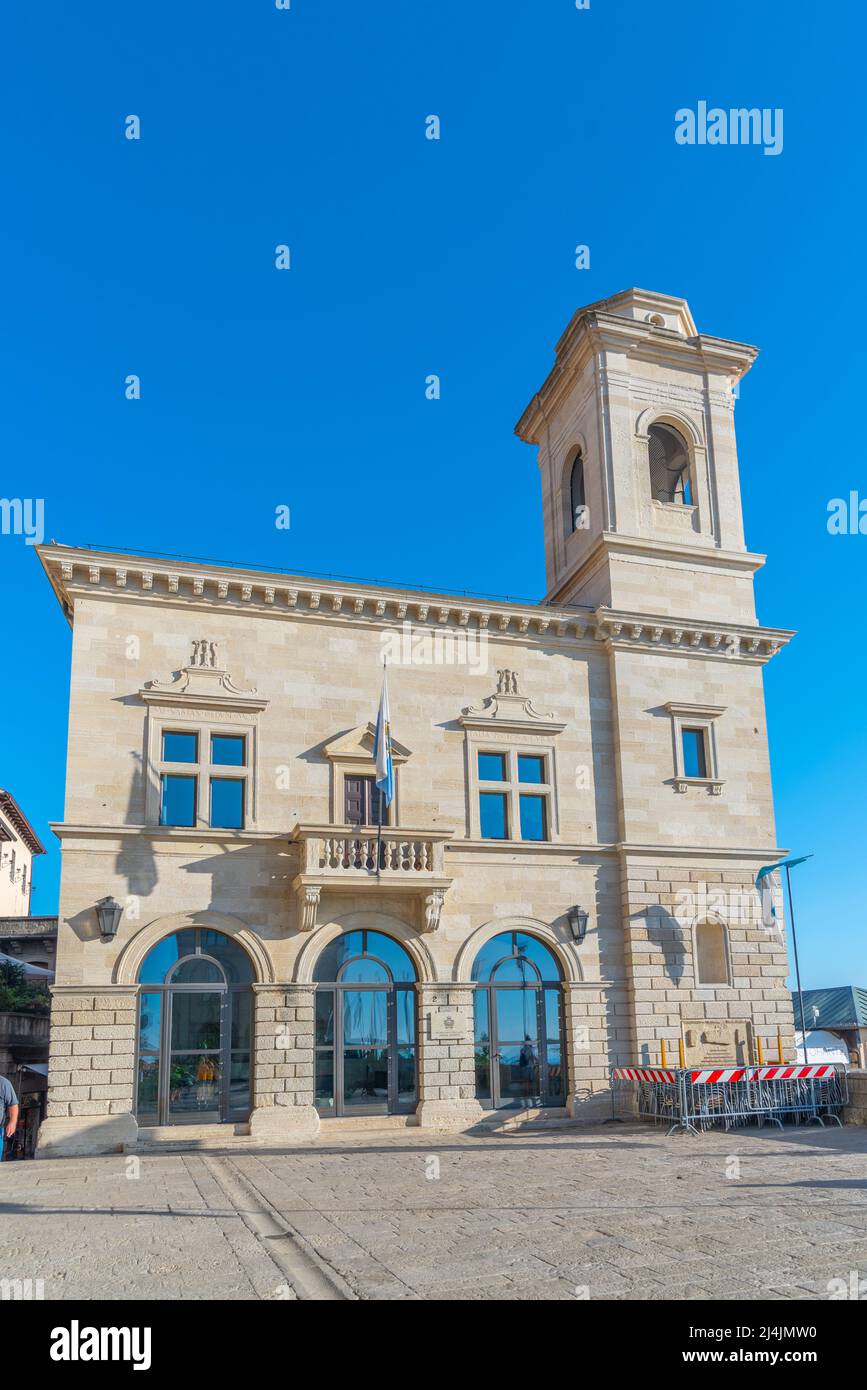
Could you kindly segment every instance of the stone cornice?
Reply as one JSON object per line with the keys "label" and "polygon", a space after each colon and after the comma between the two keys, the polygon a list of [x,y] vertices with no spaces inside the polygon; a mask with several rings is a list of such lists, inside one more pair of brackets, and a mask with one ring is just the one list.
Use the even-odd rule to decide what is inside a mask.
{"label": "stone cornice", "polygon": [[794,633],[787,630],[721,622],[710,623],[692,618],[675,618],[665,615],[653,615],[600,607],[595,612],[595,632],[597,639],[616,650],[664,651],[669,654],[742,661],[751,664],[764,664],[793,638]]}
{"label": "stone cornice", "polygon": [[206,564],[192,564],[92,551],[47,544],[36,549],[71,626],[76,600],[94,596],[116,600],[148,601],[198,610],[239,612],[278,617],[390,628],[403,622],[456,632],[469,629],[524,641],[591,638],[587,625],[593,621],[590,608],[579,606],[554,608],[528,602],[484,599],[465,596],[272,573]]}
{"label": "stone cornice", "polygon": [[[649,631],[660,624],[671,630],[699,629],[708,636],[702,648],[713,653],[717,634],[744,636],[747,649],[737,654],[761,661],[794,635],[787,631],[703,622],[697,618],[678,620],[578,606],[552,606],[423,593],[415,590],[377,587],[203,565],[181,566],[167,560],[152,560],[50,545],[38,547],[39,556],[71,624],[76,600],[93,596],[152,602],[199,611],[254,612],[258,615],[393,629],[400,622],[458,633],[463,630],[490,634],[499,640],[517,640],[524,645],[585,642],[613,636],[609,622],[638,621]],[[695,548],[695,559],[724,567],[757,568],[763,557]],[[621,537],[605,536],[605,542],[636,548]],[[668,546],[642,541],[642,546],[667,554]],[[693,560],[693,551],[676,553],[684,562]],[[162,704],[169,692],[161,691],[158,697]],[[748,650],[756,638],[755,652]]]}

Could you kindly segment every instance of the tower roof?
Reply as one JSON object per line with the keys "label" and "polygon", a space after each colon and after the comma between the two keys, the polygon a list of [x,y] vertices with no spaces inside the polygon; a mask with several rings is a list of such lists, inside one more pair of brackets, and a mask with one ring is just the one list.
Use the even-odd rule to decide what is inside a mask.
{"label": "tower roof", "polygon": [[524,442],[539,443],[540,421],[555,408],[561,393],[582,368],[589,353],[610,350],[648,358],[698,362],[704,370],[726,376],[734,383],[748,371],[759,351],[755,346],[699,333],[687,301],[683,297],[632,287],[577,309],[556,344],[554,367],[526,407],[514,430]]}

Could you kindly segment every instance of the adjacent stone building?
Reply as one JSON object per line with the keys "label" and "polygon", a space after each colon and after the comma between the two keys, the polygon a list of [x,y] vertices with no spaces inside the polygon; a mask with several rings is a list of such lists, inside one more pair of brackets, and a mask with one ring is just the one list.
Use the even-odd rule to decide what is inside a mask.
{"label": "adjacent stone building", "polygon": [[[675,1059],[753,1058],[758,1038],[793,1045],[785,944],[761,926],[753,878],[776,855],[761,668],[792,634],[756,623],[752,578],[764,559],[744,546],[734,422],[735,386],[755,358],[755,348],[698,333],[685,300],[632,289],[576,312],[557,345],[555,365],[516,427],[539,450],[549,592],[535,605],[49,545],[39,555],[73,631],[67,799],[61,836],[63,861],[48,1113],[39,1142],[42,1154],[112,1149],[164,1124],[248,1124],[254,1137],[286,1140],[379,1114],[444,1129],[467,1128],[498,1107],[563,1108],[578,1118],[603,1114],[611,1064]],[[372,751],[384,657],[388,660],[397,793],[379,837]]]}
{"label": "adjacent stone building", "polygon": [[45,853],[44,848],[21,808],[8,790],[0,788],[0,916],[26,917],[30,911],[33,877],[32,862],[35,857]]}

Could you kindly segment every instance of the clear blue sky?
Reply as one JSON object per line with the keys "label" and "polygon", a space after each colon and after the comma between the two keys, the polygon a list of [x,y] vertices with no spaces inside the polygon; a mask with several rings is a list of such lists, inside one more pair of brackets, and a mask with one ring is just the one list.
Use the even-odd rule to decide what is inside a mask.
{"label": "clear blue sky", "polygon": [[[267,0],[116,4],[41,0],[6,13],[1,98],[4,141],[0,496],[44,496],[47,534],[68,543],[92,542],[534,597],[544,590],[539,482],[534,452],[512,436],[518,414],[551,365],[554,341],[576,307],[633,284],[687,296],[701,330],[758,344],[763,354],[744,384],[737,414],[748,545],[771,557],[757,584],[761,620],[800,632],[765,673],[780,844],[817,857],[797,872],[804,986],[867,983],[863,878],[866,751],[862,646],[867,537],[827,535],[827,500],[867,486],[863,439],[864,21],[858,6],[737,0],[719,6],[601,0],[578,12],[570,0],[294,0],[288,13]],[[18,537],[0,537],[4,623],[0,775],[53,849],[38,866],[34,910],[55,911],[59,857],[47,822],[62,818],[69,634],[33,552]],[[784,108],[784,151],[675,145],[673,113],[698,104]],[[293,270],[274,270],[275,245],[291,245]],[[442,400],[425,401],[424,377],[442,375]],[[141,375],[141,401],[123,398],[127,374]],[[590,244],[591,270],[574,269],[576,243]],[[441,142],[424,139],[425,116],[442,119]],[[291,530],[275,530],[274,506],[291,507]],[[128,114],[141,117],[141,141],[123,138]],[[389,532],[381,532],[381,497],[388,497]]]}

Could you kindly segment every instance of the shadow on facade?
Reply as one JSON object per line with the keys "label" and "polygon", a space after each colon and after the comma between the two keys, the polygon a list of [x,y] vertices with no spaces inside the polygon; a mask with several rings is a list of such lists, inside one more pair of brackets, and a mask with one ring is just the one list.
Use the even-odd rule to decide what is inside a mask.
{"label": "shadow on facade", "polygon": [[[124,839],[123,847],[116,858],[114,867],[117,875],[125,879],[127,898],[145,900],[159,881],[155,857],[150,837],[137,834],[133,837]],[[126,824],[139,826],[145,823],[146,790],[144,772],[144,753],[132,752],[135,763],[135,769],[131,783],[127,809]],[[127,905],[127,915],[131,915]]]}
{"label": "shadow on facade", "polygon": [[[219,852],[181,866],[181,872],[193,875],[206,875],[211,878],[206,902],[200,902],[200,892],[191,893],[187,906],[190,911],[211,911],[239,917],[264,940],[274,934],[266,924],[279,923],[281,935],[285,932],[288,921],[295,923],[294,896],[291,884],[298,871],[296,853],[288,844],[272,843],[251,845],[242,843],[235,846],[231,843],[232,832],[226,831],[227,842],[220,846]],[[245,832],[238,832],[239,839],[243,841]]]}

